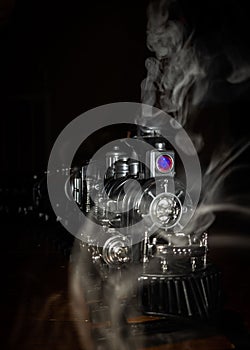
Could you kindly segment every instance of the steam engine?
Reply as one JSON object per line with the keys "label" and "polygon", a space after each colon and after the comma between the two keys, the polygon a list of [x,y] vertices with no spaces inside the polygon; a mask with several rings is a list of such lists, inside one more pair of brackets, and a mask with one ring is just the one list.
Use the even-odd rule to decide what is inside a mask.
{"label": "steam engine", "polygon": [[[151,148],[145,152],[136,150],[130,145],[126,148],[121,142],[108,151],[101,165],[94,162],[73,171],[71,175],[71,187],[74,199],[80,208],[89,219],[99,227],[98,232],[90,233],[91,229],[85,229],[81,234],[82,240],[81,247],[89,251],[91,262],[102,272],[103,280],[114,271],[120,271],[121,275],[129,269],[139,271],[136,275],[136,288],[138,308],[147,314],[204,319],[210,318],[216,315],[220,306],[220,283],[219,275],[215,268],[207,262],[207,234],[185,233],[184,228],[187,218],[191,216],[194,209],[191,196],[187,192],[183,183],[176,178],[176,166],[177,156],[174,151],[160,135],[160,131],[154,128],[146,128],[140,127],[135,139],[146,142]],[[99,167],[105,167],[104,178],[100,174]],[[88,173],[90,166],[92,170]]]}

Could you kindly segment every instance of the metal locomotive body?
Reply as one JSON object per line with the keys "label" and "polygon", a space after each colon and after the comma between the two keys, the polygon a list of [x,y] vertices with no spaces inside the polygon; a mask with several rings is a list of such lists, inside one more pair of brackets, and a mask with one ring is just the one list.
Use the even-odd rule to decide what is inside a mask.
{"label": "metal locomotive body", "polygon": [[[90,254],[91,261],[101,271],[104,280],[113,271],[120,271],[121,275],[127,270],[135,268],[139,272],[135,275],[136,281],[138,308],[148,314],[205,319],[212,317],[218,312],[220,304],[220,288],[219,275],[212,265],[207,263],[207,254],[208,250],[206,233],[199,235],[185,233],[183,229],[187,218],[192,215],[193,209],[192,200],[184,185],[176,178],[176,155],[174,151],[160,135],[160,131],[154,128],[139,128],[138,134],[135,138],[150,145],[150,149],[145,152],[136,150],[130,145],[124,150],[118,142],[107,154],[102,163],[105,169],[103,178],[99,173],[100,164],[90,164],[72,172],[71,177],[71,187],[74,199],[82,211],[89,217],[91,221],[99,225],[100,231],[90,234],[90,227],[81,233],[83,246]],[[92,166],[91,171],[86,170]]]}

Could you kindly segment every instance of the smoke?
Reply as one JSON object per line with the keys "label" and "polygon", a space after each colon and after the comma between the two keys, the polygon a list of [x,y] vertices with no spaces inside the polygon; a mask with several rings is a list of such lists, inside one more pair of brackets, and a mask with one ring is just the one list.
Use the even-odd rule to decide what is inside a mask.
{"label": "smoke", "polygon": [[[156,57],[151,57],[146,60],[146,66],[148,73],[147,77],[142,83],[142,102],[149,105],[155,106],[174,116],[177,121],[183,126],[186,124],[190,104],[197,105],[205,94],[207,89],[207,83],[203,81],[206,75],[204,68],[199,60],[197,50],[192,42],[193,32],[186,38],[186,30],[184,24],[179,20],[174,21],[169,19],[169,13],[168,9],[173,1],[162,0],[158,2],[154,2],[149,5],[148,12],[147,39],[147,45],[150,51],[154,52]],[[189,94],[192,89],[192,96]],[[145,113],[144,116],[150,116]]]}
{"label": "smoke", "polygon": [[[191,31],[182,15],[175,13],[174,5],[178,4],[178,0],[160,0],[150,2],[148,9],[147,40],[147,46],[150,51],[154,53],[155,57],[151,57],[146,60],[145,64],[147,71],[147,77],[142,81],[141,88],[141,99],[144,104],[157,107],[175,118],[182,126],[186,126],[193,112],[203,103],[212,99],[225,99],[225,93],[231,100],[233,96],[240,97],[237,93],[238,89],[247,89],[240,83],[245,83],[250,77],[250,65],[248,56],[244,50],[238,48],[238,47],[221,42],[221,47],[220,51],[215,52],[205,48],[206,44],[202,43],[201,38],[198,41],[195,29]],[[147,123],[147,117],[152,117],[152,110],[148,107],[143,110],[144,121]],[[223,83],[223,91],[218,91],[218,87]],[[224,71],[227,67],[228,70],[224,77]],[[237,90],[232,86],[237,85]]]}
{"label": "smoke", "polygon": [[[225,89],[227,94],[231,85],[236,85],[238,90],[250,77],[250,65],[249,61],[242,51],[231,45],[223,45],[221,52],[206,53],[195,38],[195,31],[190,32],[182,15],[177,13],[173,5],[179,4],[177,0],[162,0],[151,2],[148,8],[147,41],[147,48],[154,53],[156,57],[151,57],[146,60],[147,78],[142,82],[141,97],[143,103],[157,107],[172,116],[183,126],[190,126],[194,107],[200,106],[204,100],[209,100],[209,94],[213,94],[211,87],[215,86],[217,81],[222,81],[229,86]],[[223,147],[216,149],[215,154],[211,157],[209,165],[203,176],[203,189],[199,206],[191,222],[187,228],[188,232],[202,233],[215,221],[215,212],[222,211],[233,211],[248,214],[249,210],[240,205],[234,205],[231,198],[231,203],[226,203],[222,193],[225,180],[240,167],[233,167],[234,160],[250,146],[248,140],[242,140],[231,147],[222,139]],[[197,150],[200,151],[204,144],[203,138],[189,129],[188,132]],[[146,125],[152,123],[152,110],[148,107],[143,109],[142,118]],[[223,60],[218,64],[217,59],[222,56],[226,58],[228,69],[224,74]],[[184,149],[183,140],[176,140]],[[216,69],[222,71],[217,73]],[[216,67],[212,65],[216,62]]]}
{"label": "smoke", "polygon": [[[203,182],[201,200],[191,221],[188,225],[186,229],[188,233],[195,233],[196,235],[200,235],[210,227],[214,221],[216,217],[215,213],[220,212],[224,212],[239,213],[248,216],[250,215],[250,209],[241,203],[237,203],[237,196],[230,196],[223,193],[225,186],[225,181],[236,172],[240,172],[243,168],[250,169],[249,166],[234,165],[235,160],[250,147],[250,141],[242,140],[228,149],[227,147],[222,150],[217,150],[212,157],[203,177]],[[240,176],[238,182],[241,179]]]}
{"label": "smoke", "polygon": [[232,84],[238,84],[244,82],[250,78],[250,63],[246,61],[238,51],[232,48],[229,50],[228,48],[227,56],[229,61],[231,65],[231,72],[229,76],[227,77],[227,81]]}
{"label": "smoke", "polygon": [[84,324],[76,322],[77,329],[82,347],[89,350],[96,349],[96,341],[100,342],[97,349],[122,350],[134,349],[142,346],[142,341],[134,336],[132,327],[128,324],[127,320],[129,313],[134,308],[130,305],[136,286],[136,277],[139,273],[134,265],[133,269],[123,273],[121,279],[121,271],[118,269],[111,270],[106,277],[102,266],[98,264],[93,265],[90,255],[86,247],[79,248],[79,243],[77,240],[72,253],[72,257],[69,283],[72,302],[72,314],[79,319],[84,319]]}

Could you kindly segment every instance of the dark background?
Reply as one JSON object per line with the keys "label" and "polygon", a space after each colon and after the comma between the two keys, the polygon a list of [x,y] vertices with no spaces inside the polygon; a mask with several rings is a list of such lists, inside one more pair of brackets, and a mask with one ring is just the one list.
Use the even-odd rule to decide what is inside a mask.
{"label": "dark background", "polygon": [[25,1],[15,1],[13,9],[1,24],[1,94],[4,100],[1,106],[1,121],[2,125],[1,144],[1,164],[4,173],[27,173],[39,171],[46,168],[49,153],[55,139],[66,125],[81,113],[103,104],[122,101],[140,101],[140,84],[145,75],[144,66],[146,48],[145,44],[146,8],[142,1],[134,6],[132,1],[116,3],[108,1],[103,2],[73,1],[66,3],[59,1]]}
{"label": "dark background", "polygon": [[[1,123],[1,177],[7,178],[13,174],[17,177],[31,175],[46,169],[49,153],[56,138],[65,126],[78,115],[92,108],[108,103],[123,101],[131,101],[140,102],[140,84],[147,74],[144,64],[146,58],[152,55],[146,48],[146,12],[148,1],[86,1],[74,0],[69,3],[58,1],[0,0],[0,31],[1,53],[0,59]],[[194,39],[204,56],[204,60],[211,58],[209,72],[210,88],[203,102],[198,123],[199,131],[203,132],[207,144],[216,142],[229,133],[236,137],[247,132],[249,86],[249,82],[235,86],[225,83],[225,76],[231,69],[225,56],[228,48],[232,47],[246,60],[250,62],[249,45],[249,29],[247,8],[244,1],[208,1],[203,2],[193,0],[180,2],[180,6],[175,10],[190,32],[195,28]]]}
{"label": "dark background", "polygon": [[[33,174],[41,174],[46,168],[51,147],[63,128],[72,120],[83,112],[103,104],[122,101],[140,102],[140,84],[147,74],[144,63],[146,58],[152,55],[146,47],[147,1],[136,0],[116,1],[86,1],[75,0],[64,2],[57,0],[0,0],[0,139],[1,193],[9,205],[17,198],[10,189],[24,187],[29,191]],[[195,129],[203,135],[205,143],[201,156],[202,167],[208,163],[214,150],[220,155],[220,143],[225,142],[231,145],[242,139],[249,140],[249,115],[250,85],[248,81],[237,85],[228,84],[224,81],[231,68],[226,57],[227,49],[232,46],[246,62],[250,62],[249,19],[246,1],[209,1],[183,0],[177,10],[190,33],[195,27],[194,39],[204,56],[211,58],[209,72],[210,86],[197,114]],[[37,310],[42,309],[44,301],[51,293],[66,288],[66,271],[61,269],[60,264],[66,265],[48,243],[40,243],[40,237],[55,234],[42,227],[14,226],[10,215],[2,224],[4,241],[1,246],[7,247],[6,270],[8,277],[6,284],[10,286],[7,292],[6,314],[10,315],[10,323],[19,316],[23,325],[32,313],[33,304],[25,301],[27,297],[36,304]],[[218,216],[216,223],[211,229],[211,256],[223,271],[227,307],[237,312],[250,330],[249,293],[249,218],[239,214],[225,213]],[[249,170],[239,172],[227,185],[237,190],[239,201],[249,206]],[[117,128],[100,134],[100,139],[95,138],[83,154],[83,159],[88,158],[90,150],[109,139],[126,136],[127,129]],[[233,165],[249,164],[249,152],[244,152]],[[17,313],[21,305],[24,309],[29,304],[31,311]],[[56,237],[60,250],[64,249]],[[15,232],[14,244],[11,232]],[[26,330],[29,334],[29,322]]]}

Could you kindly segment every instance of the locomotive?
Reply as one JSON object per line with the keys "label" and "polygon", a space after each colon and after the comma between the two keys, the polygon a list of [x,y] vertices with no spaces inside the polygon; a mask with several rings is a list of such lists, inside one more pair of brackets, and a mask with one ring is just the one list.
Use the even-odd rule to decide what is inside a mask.
{"label": "locomotive", "polygon": [[117,141],[112,146],[105,154],[105,159],[100,159],[70,170],[69,179],[71,193],[80,210],[85,214],[94,225],[94,230],[89,226],[80,232],[80,249],[87,250],[90,263],[98,269],[103,282],[117,270],[121,279],[128,271],[137,271],[134,275],[136,291],[137,308],[145,314],[176,317],[180,318],[205,320],[213,318],[219,313],[221,301],[220,274],[214,266],[207,260],[208,248],[208,237],[206,232],[199,234],[185,231],[185,225],[194,212],[194,207],[191,196],[186,189],[185,182],[179,180],[176,174],[180,160],[170,143],[162,137],[160,128],[139,126],[136,134],[131,141],[142,142],[148,145],[146,152],[144,147],[133,147],[133,142]]}

